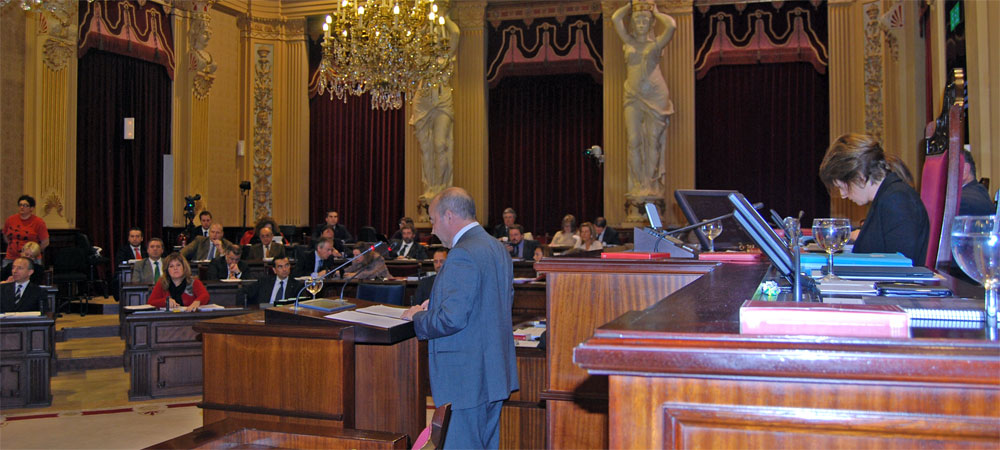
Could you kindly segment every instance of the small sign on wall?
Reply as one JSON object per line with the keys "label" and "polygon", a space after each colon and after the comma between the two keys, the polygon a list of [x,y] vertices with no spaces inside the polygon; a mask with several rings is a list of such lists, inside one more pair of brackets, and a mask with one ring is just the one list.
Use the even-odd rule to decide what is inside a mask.
{"label": "small sign on wall", "polygon": [[134,140],[135,135],[134,134],[134,117],[126,117],[124,120],[124,140]]}

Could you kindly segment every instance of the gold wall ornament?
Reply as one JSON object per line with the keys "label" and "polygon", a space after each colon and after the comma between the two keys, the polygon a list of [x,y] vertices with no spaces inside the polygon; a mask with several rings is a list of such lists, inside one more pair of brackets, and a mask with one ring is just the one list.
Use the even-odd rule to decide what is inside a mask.
{"label": "gold wall ornament", "polygon": [[38,18],[38,33],[48,36],[43,43],[42,56],[43,63],[51,70],[56,72],[65,68],[70,58],[75,56],[74,51],[76,34],[78,27],[75,21],[75,10],[77,3],[72,0],[50,0],[46,2],[37,2],[30,0],[30,7],[21,6],[27,11],[40,11]]}
{"label": "gold wall ornament", "polygon": [[43,204],[43,208],[44,216],[48,216],[52,213],[53,209],[57,215],[64,218],[63,211],[64,208],[62,200],[56,192],[50,191],[45,197]]}
{"label": "gold wall ornament", "polygon": [[273,118],[273,77],[272,73],[274,45],[257,44],[256,49],[257,58],[254,68],[255,73],[254,82],[254,140],[253,159],[254,183],[253,206],[254,217],[272,216],[272,182],[271,178]]}
{"label": "gold wall ornament", "polygon": [[188,35],[189,44],[191,48],[190,55],[190,69],[193,73],[192,80],[193,93],[197,99],[204,100],[208,95],[215,77],[214,73],[217,69],[212,56],[207,50],[207,45],[212,35],[212,30],[210,25],[211,19],[208,10],[215,1],[199,0],[193,0],[190,5],[192,9],[191,24]]}
{"label": "gold wall ornament", "polygon": [[864,31],[865,36],[864,49],[864,74],[865,96],[865,132],[882,139],[884,123],[883,111],[884,97],[883,90],[884,70],[882,36],[880,24],[881,10],[879,2],[871,2],[863,5]]}
{"label": "gold wall ornament", "polygon": [[318,89],[321,96],[328,90],[331,96],[346,101],[345,95],[360,95],[367,93],[371,95],[372,109],[398,109],[402,107],[404,93],[409,97],[418,90],[446,83],[452,74],[449,59],[449,38],[445,28],[446,10],[433,0],[400,0],[391,3],[383,0],[340,0],[323,25],[324,32]]}
{"label": "gold wall ornament", "polygon": [[62,40],[51,38],[47,38],[43,45],[43,62],[48,68],[54,72],[60,71],[64,69],[71,58],[75,56],[74,45],[68,42]]}

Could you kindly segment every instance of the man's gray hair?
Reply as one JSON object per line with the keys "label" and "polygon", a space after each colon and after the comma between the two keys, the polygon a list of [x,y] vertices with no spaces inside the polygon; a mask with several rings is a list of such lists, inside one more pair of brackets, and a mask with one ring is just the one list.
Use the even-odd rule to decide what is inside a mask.
{"label": "man's gray hair", "polygon": [[476,207],[473,199],[463,188],[453,187],[443,191],[438,194],[438,203],[437,208],[439,214],[444,214],[447,210],[464,219],[475,220],[476,212]]}

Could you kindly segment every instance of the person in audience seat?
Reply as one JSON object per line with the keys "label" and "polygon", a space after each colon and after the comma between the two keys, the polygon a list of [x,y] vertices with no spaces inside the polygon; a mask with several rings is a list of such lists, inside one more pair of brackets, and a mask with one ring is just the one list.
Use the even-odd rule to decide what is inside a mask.
{"label": "person in audience seat", "polygon": [[[353,277],[362,280],[378,280],[392,278],[390,274],[383,258],[379,252],[373,250],[353,262],[346,270],[344,274],[345,279]],[[365,242],[358,242],[357,247],[353,250],[354,256],[360,255],[365,249],[370,248],[372,244]]]}
{"label": "person in audience seat", "polygon": [[553,238],[549,243],[550,246],[563,247],[576,247],[579,241],[579,236],[576,235],[576,218],[571,214],[566,214],[562,220],[561,225],[562,229],[560,231],[556,232]]}
{"label": "person in audience seat", "polygon": [[259,238],[259,242],[249,247],[247,258],[249,260],[260,260],[284,257],[286,253],[284,245],[275,241],[273,230],[270,226],[262,226],[255,235]]}
{"label": "person in audience seat", "polygon": [[509,237],[509,228],[516,223],[517,214],[513,208],[507,207],[502,214],[503,223],[497,225],[493,231],[493,236],[498,239],[501,239]]}
{"label": "person in audience seat", "polygon": [[[27,258],[32,262],[33,273],[29,276],[32,282],[40,286],[46,284],[45,279],[45,273],[46,269],[41,262],[40,255],[41,252],[39,243],[33,242],[27,242],[21,249],[20,256]],[[13,280],[13,265],[9,264],[0,270],[0,279],[9,282]]]}
{"label": "person in audience seat", "polygon": [[412,305],[419,305],[424,301],[429,299],[432,288],[437,275],[441,270],[444,264],[448,254],[448,249],[444,247],[436,249],[433,255],[433,265],[435,273],[420,279],[416,290],[412,299]]}
{"label": "person in audience seat", "polygon": [[926,261],[930,226],[927,212],[919,195],[912,186],[912,175],[899,158],[884,151],[874,135],[848,133],[837,138],[828,149],[820,167],[819,176],[830,191],[839,193],[841,198],[848,199],[859,205],[872,204],[854,243],[853,253],[901,253],[912,261],[915,266],[924,265]]}
{"label": "person in audience seat", "polygon": [[210,302],[209,295],[202,282],[193,276],[187,260],[178,253],[173,253],[162,259],[166,267],[166,271],[155,284],[148,300],[148,304],[158,307],[168,306],[170,310],[179,309],[187,312],[196,311],[199,306]]}
{"label": "person in audience seat", "polygon": [[413,228],[414,234],[414,241],[420,242],[420,233],[418,232],[413,219],[409,217],[402,217],[399,222],[399,228],[393,234],[390,239],[390,241],[402,239],[402,229],[407,225]]}
{"label": "person in audience seat", "polygon": [[603,217],[597,217],[593,223],[597,233],[596,240],[600,241],[606,247],[622,245],[617,231],[613,227],[609,227],[605,218]]}
{"label": "person in audience seat", "polygon": [[166,269],[161,258],[164,252],[164,242],[159,238],[151,238],[148,243],[147,248],[147,257],[135,262],[133,267],[131,283],[154,283],[160,278]]}
{"label": "person in audience seat", "polygon": [[211,260],[217,257],[224,255],[225,249],[233,244],[229,241],[223,238],[223,228],[221,223],[214,223],[210,225],[208,237],[202,236],[196,236],[194,240],[188,243],[179,253],[190,261],[200,261]]}
{"label": "person in audience seat", "polygon": [[597,233],[594,225],[590,222],[585,222],[579,226],[579,237],[580,239],[578,243],[574,248],[584,251],[603,250],[603,245],[600,241],[596,240]]}
{"label": "person in audience seat", "polygon": [[973,216],[992,215],[996,213],[996,206],[991,198],[987,189],[981,184],[977,180],[975,161],[970,151],[964,149],[963,153],[962,176],[962,187],[959,211],[958,215],[969,215]]}
{"label": "person in audience seat", "polygon": [[247,305],[266,304],[274,305],[278,301],[290,298],[294,298],[303,287],[303,283],[291,277],[291,271],[292,267],[289,260],[285,255],[274,258],[274,274],[266,276],[256,283],[250,284],[246,289],[247,297]]}
{"label": "person in audience seat", "polygon": [[513,259],[531,260],[534,255],[534,250],[539,245],[537,241],[524,239],[523,227],[519,224],[512,224],[508,230],[508,240],[505,245]]}
{"label": "person in audience seat", "polygon": [[38,284],[31,281],[31,277],[34,272],[32,260],[25,257],[17,257],[10,265],[12,272],[11,278],[0,283],[0,313],[39,311],[43,312],[42,307],[45,303],[45,293]]}
{"label": "person in audience seat", "polygon": [[294,271],[295,277],[312,276],[323,276],[330,270],[337,266],[335,262],[334,255],[333,238],[321,238],[317,244],[315,251],[307,252],[302,258],[298,260]]}
{"label": "person in audience seat", "polygon": [[141,260],[147,256],[146,249],[142,247],[143,235],[141,228],[134,227],[129,230],[127,244],[119,248],[116,253],[115,264],[124,263],[133,260]]}
{"label": "person in audience seat", "polygon": [[330,239],[334,246],[333,249],[333,256],[337,258],[343,257],[344,247],[342,241],[335,239],[335,232],[336,228],[332,226],[327,225],[321,228],[319,239],[313,239],[313,250],[317,246],[320,241],[324,239]]}
{"label": "person in audience seat", "polygon": [[426,250],[420,243],[415,240],[415,229],[410,225],[404,225],[401,231],[401,239],[392,241],[390,247],[392,250],[386,255],[388,259],[404,258],[407,259],[423,260],[427,258]]}
{"label": "person in audience seat", "polygon": [[325,222],[317,225],[315,229],[313,238],[317,241],[324,227],[329,226],[334,228],[334,238],[344,243],[350,243],[354,242],[354,238],[344,225],[339,223],[339,213],[334,210],[328,210],[324,220]]}
{"label": "person in audience seat", "polygon": [[231,245],[226,248],[224,256],[217,257],[211,261],[207,268],[206,273],[202,278],[205,280],[234,280],[241,279],[247,270],[247,266],[245,262],[241,260],[242,252],[242,247],[235,245]]}

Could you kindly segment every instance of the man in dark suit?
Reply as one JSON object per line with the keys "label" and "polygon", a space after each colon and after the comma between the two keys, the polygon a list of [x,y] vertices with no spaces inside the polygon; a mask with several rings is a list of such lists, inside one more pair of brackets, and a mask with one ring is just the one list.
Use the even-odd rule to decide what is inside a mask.
{"label": "man in dark suit", "polygon": [[246,260],[262,260],[266,258],[277,258],[285,256],[285,249],[283,245],[273,241],[274,234],[272,229],[268,227],[262,227],[259,232],[260,243],[250,246]]}
{"label": "man in dark suit", "polygon": [[453,407],[446,445],[456,448],[498,448],[501,407],[512,391],[519,389],[512,330],[513,268],[509,254],[503,245],[487,233],[475,220],[475,204],[470,195],[461,188],[453,187],[444,190],[435,197],[429,207],[434,232],[451,251],[434,284],[429,301],[412,307],[403,314],[403,319],[412,319],[417,338],[428,340],[428,361],[431,389],[435,405],[451,403]]}
{"label": "man in dark suit", "polygon": [[523,227],[518,224],[514,224],[509,227],[508,241],[504,244],[513,259],[533,260],[535,248],[539,245],[537,241],[529,240],[524,240]]}
{"label": "man in dark suit", "polygon": [[492,234],[495,238],[500,239],[508,236],[509,228],[514,225],[517,217],[516,212],[512,208],[508,207],[502,213],[503,222],[495,227]]}
{"label": "man in dark suit", "polygon": [[963,153],[962,176],[962,181],[963,185],[961,193],[959,211],[958,215],[973,215],[978,216],[995,214],[996,210],[996,206],[991,198],[987,189],[977,181],[975,162],[970,151],[964,149]]}
{"label": "man in dark suit", "polygon": [[315,227],[313,235],[313,240],[318,240],[324,227],[329,226],[333,227],[335,232],[334,239],[338,240],[344,243],[350,243],[354,242],[354,238],[344,225],[339,223],[339,212],[332,210],[328,210],[324,223],[319,224]]}
{"label": "man in dark suit", "polygon": [[220,256],[212,260],[208,266],[207,273],[204,277],[199,276],[203,281],[210,280],[229,280],[242,279],[243,274],[246,273],[247,267],[246,263],[241,260],[242,252],[242,247],[235,245],[228,246],[224,256]]}
{"label": "man in dark suit", "polygon": [[302,282],[290,277],[291,271],[291,265],[287,256],[279,256],[274,259],[274,275],[269,275],[251,285],[247,289],[247,305],[262,304],[269,304],[274,305],[276,301],[288,298],[294,298],[303,286]]}
{"label": "man in dark suit", "polygon": [[595,240],[602,242],[605,247],[622,245],[617,232],[613,227],[609,227],[605,218],[603,217],[597,217],[593,223],[598,234]]}
{"label": "man in dark suit", "polygon": [[164,242],[159,238],[151,238],[147,247],[147,257],[134,263],[131,281],[133,283],[155,283],[166,271],[161,258],[164,250]]}
{"label": "man in dark suit", "polygon": [[30,278],[34,271],[32,261],[24,257],[18,257],[11,263],[12,269],[12,281],[3,283],[0,287],[0,313],[38,311],[42,311],[42,307],[45,294],[37,284],[31,282]]}
{"label": "man in dark suit", "polygon": [[130,260],[140,260],[147,257],[146,250],[142,248],[143,235],[141,229],[134,227],[129,230],[128,243],[117,250],[115,261],[116,263],[126,262]]}
{"label": "man in dark suit", "polygon": [[197,261],[212,260],[219,256],[223,256],[225,249],[233,244],[229,241],[223,238],[223,226],[219,223],[213,223],[210,227],[208,237],[200,236],[196,236],[194,240],[188,243],[180,252],[188,261]]}
{"label": "man in dark suit", "polygon": [[417,288],[411,300],[411,305],[419,305],[424,301],[429,299],[437,273],[441,270],[447,257],[448,252],[447,248],[442,247],[434,251],[433,258],[433,265],[435,270],[435,274],[424,277],[419,280]]}
{"label": "man in dark suit", "polygon": [[296,277],[309,276],[315,273],[319,276],[325,275],[330,270],[336,266],[334,257],[333,240],[329,238],[322,238],[317,244],[315,251],[307,252],[303,257],[298,259],[296,265],[294,273]]}
{"label": "man in dark suit", "polygon": [[387,259],[404,258],[409,259],[422,260],[427,259],[426,249],[420,243],[415,241],[415,232],[412,226],[408,225],[404,225],[402,229],[401,239],[392,241],[390,245],[391,251],[387,253]]}

